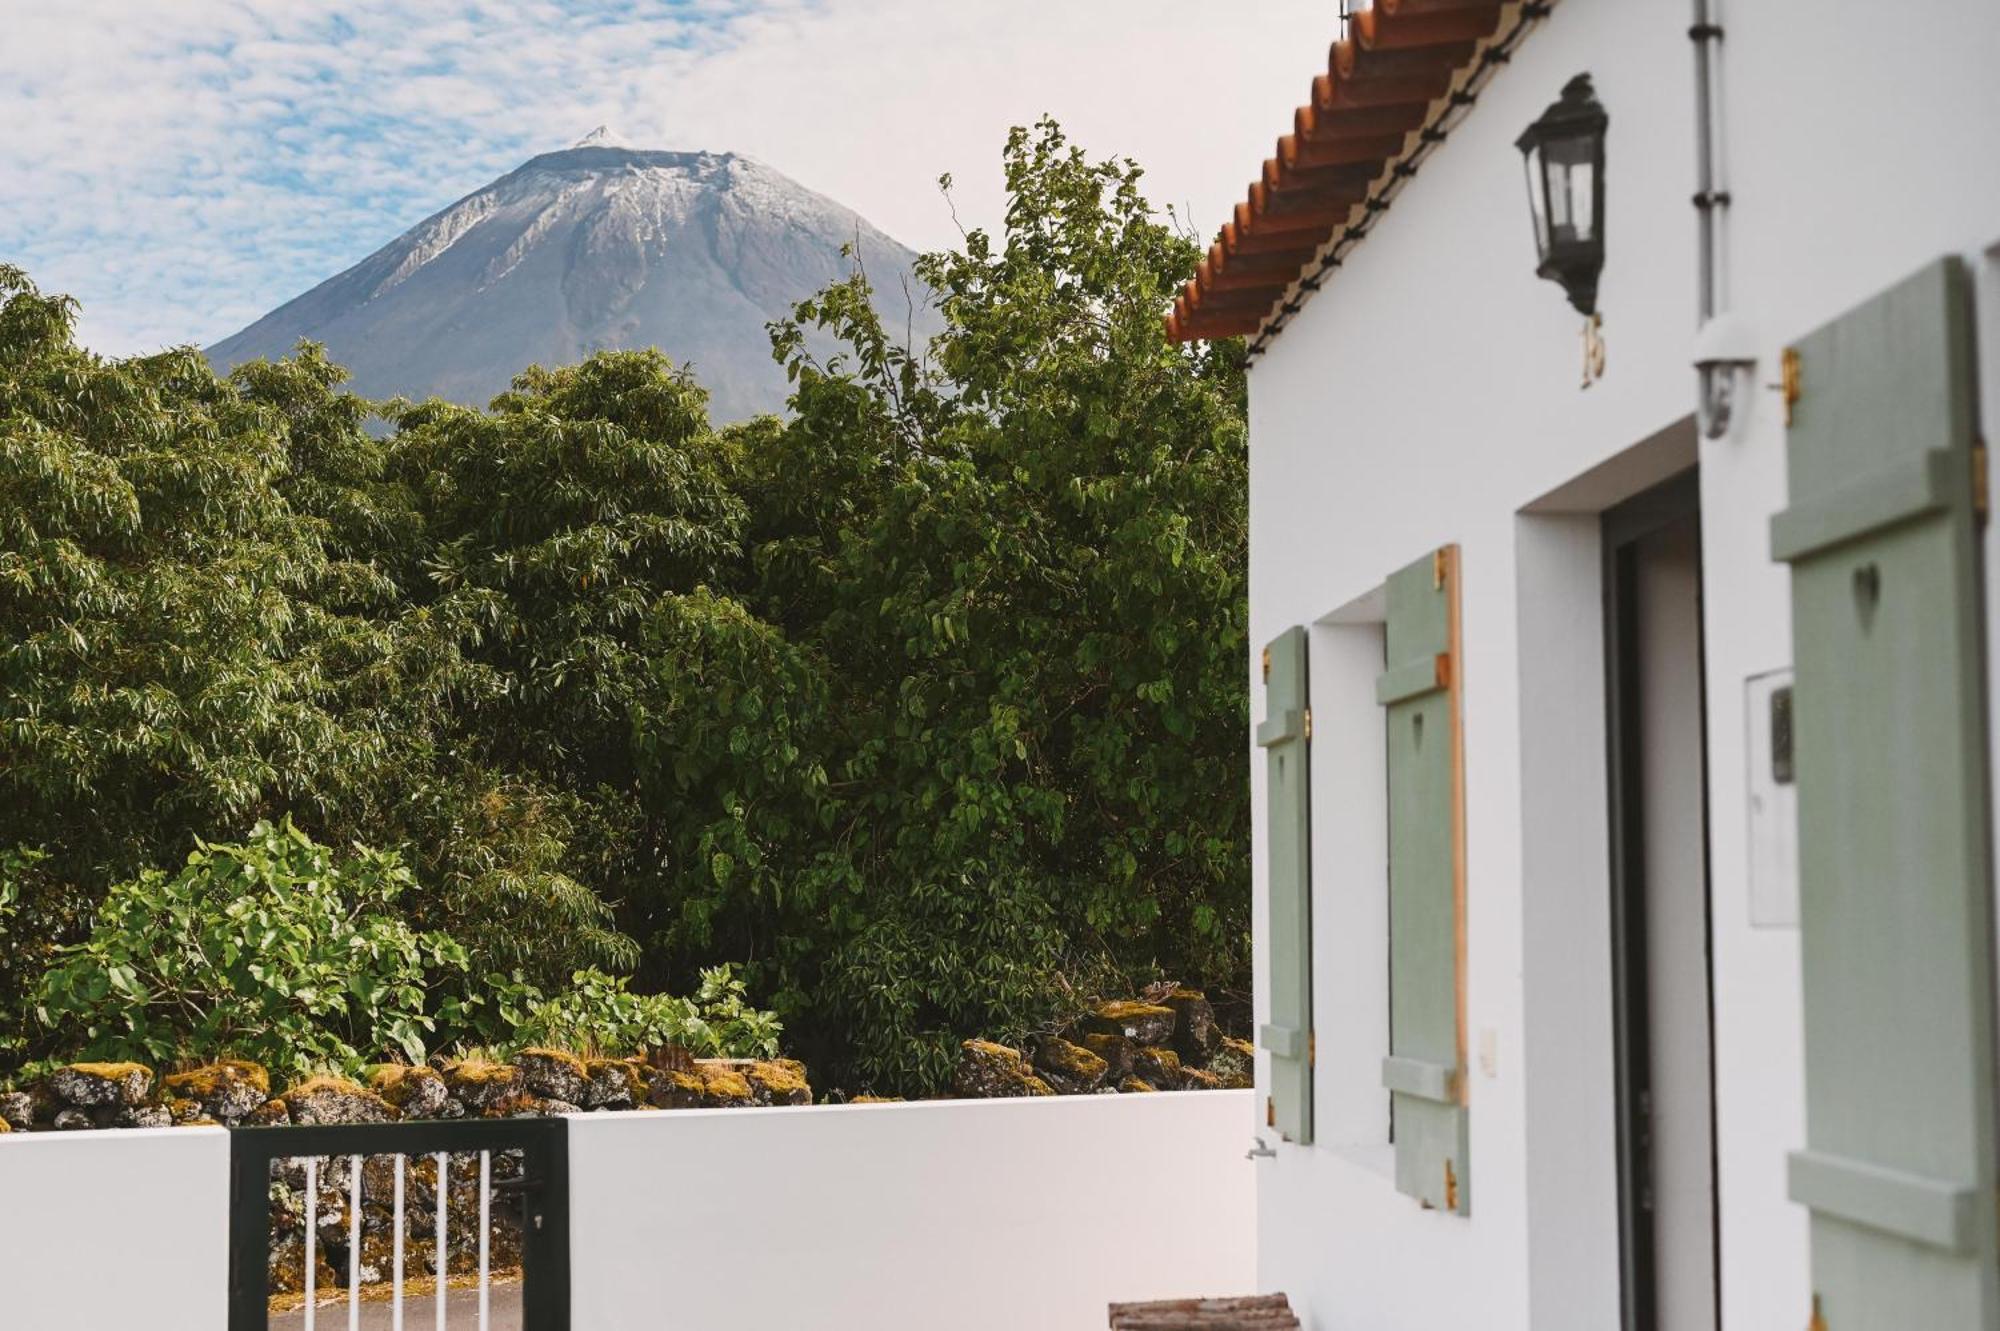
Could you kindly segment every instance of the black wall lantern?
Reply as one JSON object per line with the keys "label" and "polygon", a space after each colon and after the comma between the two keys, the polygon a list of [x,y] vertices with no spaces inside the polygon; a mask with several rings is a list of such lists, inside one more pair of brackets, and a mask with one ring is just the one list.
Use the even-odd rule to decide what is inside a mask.
{"label": "black wall lantern", "polygon": [[1608,114],[1596,98],[1589,74],[1579,74],[1566,84],[1559,99],[1521,134],[1516,145],[1524,155],[1529,196],[1539,257],[1538,276],[1561,283],[1574,307],[1587,316],[1595,315],[1598,280],[1604,261],[1604,153]]}

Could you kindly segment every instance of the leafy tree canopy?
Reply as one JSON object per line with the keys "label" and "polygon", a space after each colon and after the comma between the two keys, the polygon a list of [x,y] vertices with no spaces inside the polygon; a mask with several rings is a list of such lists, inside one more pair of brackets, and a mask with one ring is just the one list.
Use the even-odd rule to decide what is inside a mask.
{"label": "leafy tree canopy", "polygon": [[[1236,350],[1169,345],[1158,317],[1199,251],[1146,206],[1132,164],[1090,161],[1048,121],[1009,138],[1006,223],[920,265],[945,327],[925,351],[907,349],[873,312],[864,278],[829,287],[772,334],[795,387],[791,415],[714,431],[695,379],[653,352],[602,353],[565,370],[529,369],[484,412],[434,402],[385,404],[385,436],[316,347],[217,377],[192,349],[111,362],[74,345],[72,305],[0,267],[0,808],[0,923],[10,934],[0,1002],[23,1005],[53,960],[61,1012],[98,1024],[124,973],[65,944],[106,947],[141,899],[180,892],[192,917],[227,908],[166,868],[261,820],[316,843],[397,848],[355,870],[397,886],[373,906],[423,957],[497,985],[591,994],[616,1042],[673,1015],[635,1002],[727,961],[776,1006],[823,1083],[920,1093],[942,1085],[959,1038],[1022,1032],[1097,991],[1148,973],[1241,987],[1247,968],[1243,385]],[[399,1044],[441,1016],[435,995],[365,1036],[329,1015],[328,1038]],[[14,1053],[47,1053],[60,1033],[22,1021]],[[540,1011],[551,1030],[574,1020],[559,995]],[[838,354],[810,355],[807,330],[832,333]],[[725,1008],[737,978],[707,978]]]}

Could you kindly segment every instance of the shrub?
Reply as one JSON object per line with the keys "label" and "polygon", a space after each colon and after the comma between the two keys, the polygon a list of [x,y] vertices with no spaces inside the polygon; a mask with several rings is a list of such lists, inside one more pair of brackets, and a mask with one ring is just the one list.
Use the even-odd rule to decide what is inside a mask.
{"label": "shrub", "polygon": [[775,1057],[782,1026],[774,1014],[749,1006],[745,986],[728,964],[702,970],[700,987],[693,998],[632,993],[626,979],[594,970],[576,971],[570,990],[535,1004],[513,1034],[516,1046],[549,1046],[621,1056],[668,1044],[679,1045],[702,1057]]}
{"label": "shrub", "polygon": [[287,822],[259,822],[241,844],[201,844],[176,875],[150,870],[111,888],[83,942],[60,949],[36,996],[37,1015],[70,1048],[89,1058],[128,1058],[157,1063],[230,1052],[287,1073],[303,1073],[329,1065],[353,1068],[378,1050],[420,1060],[440,1019],[454,1031],[468,1019],[466,1000],[452,995],[432,1004],[431,994],[457,989],[469,969],[464,949],[447,935],[414,931],[395,912],[395,901],[414,881],[396,854],[358,846],[343,859]]}

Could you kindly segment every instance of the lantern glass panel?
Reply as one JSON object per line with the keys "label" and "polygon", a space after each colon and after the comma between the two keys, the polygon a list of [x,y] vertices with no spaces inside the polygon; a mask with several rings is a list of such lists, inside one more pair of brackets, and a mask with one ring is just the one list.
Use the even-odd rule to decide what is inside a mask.
{"label": "lantern glass panel", "polygon": [[1541,146],[1541,154],[1545,162],[1552,236],[1556,243],[1589,242],[1595,238],[1597,223],[1595,201],[1596,167],[1596,141],[1591,135],[1553,139]]}
{"label": "lantern glass panel", "polygon": [[1539,257],[1546,258],[1550,244],[1550,233],[1548,212],[1544,202],[1546,195],[1546,180],[1543,173],[1542,154],[1537,146],[1528,148],[1524,153],[1528,196],[1535,240]]}

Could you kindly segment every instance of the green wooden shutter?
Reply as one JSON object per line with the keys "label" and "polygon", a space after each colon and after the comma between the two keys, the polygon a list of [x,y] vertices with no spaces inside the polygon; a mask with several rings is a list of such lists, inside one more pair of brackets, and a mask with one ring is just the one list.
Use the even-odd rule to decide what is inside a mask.
{"label": "green wooden shutter", "polygon": [[1312,1141],[1311,905],[1309,749],[1310,732],[1306,629],[1294,626],[1276,639],[1263,652],[1266,718],[1256,731],[1257,743],[1266,750],[1268,823],[1267,850],[1269,921],[1270,1021],[1259,1030],[1259,1041],[1270,1055],[1271,1088],[1266,1122],[1288,1140],[1302,1145]]}
{"label": "green wooden shutter", "polygon": [[1966,271],[1946,259],[1817,331],[1786,356],[1790,507],[1772,521],[1773,556],[1791,563],[1808,1147],[1789,1160],[1790,1196],[1810,1209],[1813,1277],[1819,1322],[1832,1331],[1989,1331],[2000,1326],[1995,1250],[1992,934],[1983,633],[1974,480],[1971,313]]}
{"label": "green wooden shutter", "polygon": [[1377,699],[1386,709],[1389,829],[1390,1053],[1383,1066],[1383,1083],[1391,1091],[1398,1188],[1429,1206],[1466,1215],[1470,1206],[1462,975],[1464,912],[1463,790],[1458,687],[1457,549],[1449,546],[1393,575],[1387,582],[1386,670],[1377,683]]}

